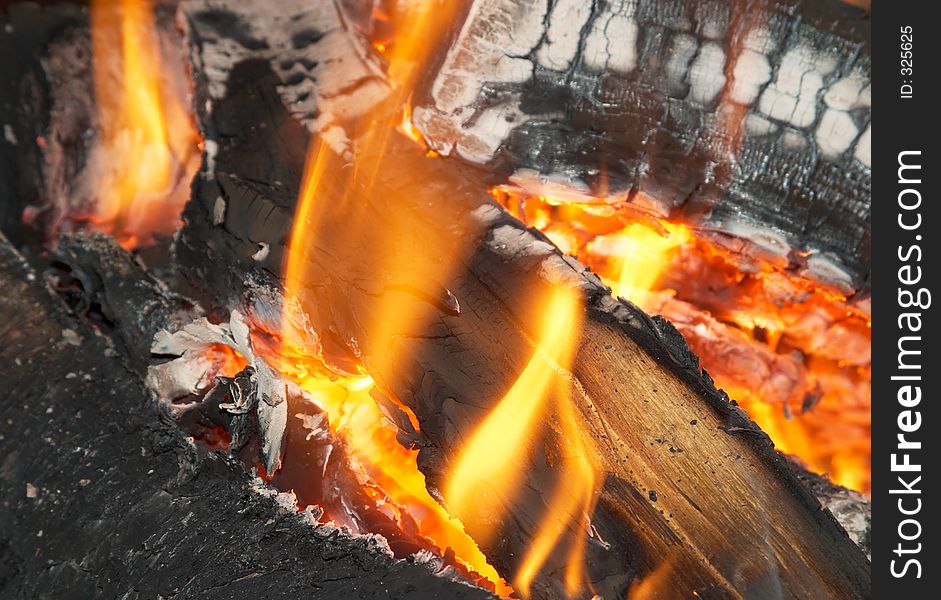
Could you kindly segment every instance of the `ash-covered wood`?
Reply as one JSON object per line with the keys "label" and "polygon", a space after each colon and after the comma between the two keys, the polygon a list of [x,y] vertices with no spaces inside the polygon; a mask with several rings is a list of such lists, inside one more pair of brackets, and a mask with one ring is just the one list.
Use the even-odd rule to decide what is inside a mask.
{"label": "ash-covered wood", "polygon": [[435,150],[494,169],[533,194],[575,198],[596,196],[636,203],[656,214],[678,216],[732,246],[790,267],[850,292],[867,286],[870,258],[870,56],[868,12],[836,0],[805,2],[793,0],[613,0],[602,2],[527,0],[474,0],[460,29],[442,51],[440,61],[415,98],[414,121]]}
{"label": "ash-covered wood", "polygon": [[[630,587],[661,568],[669,570],[669,586],[658,597],[738,598],[743,597],[869,597],[869,563],[862,553],[747,416],[714,387],[679,334],[669,324],[613,299],[596,277],[495,206],[487,195],[481,172],[451,159],[429,159],[411,143],[397,138],[383,156],[365,157],[378,166],[380,195],[352,194],[371,217],[362,230],[350,229],[335,197],[338,178],[328,178],[320,192],[317,230],[326,236],[308,239],[312,286],[302,292],[328,361],[339,369],[359,361],[366,364],[382,393],[410,407],[421,425],[420,437],[407,436],[420,450],[420,466],[437,494],[462,443],[513,382],[532,354],[540,306],[531,301],[555,283],[577,288],[587,301],[587,320],[571,375],[581,388],[574,401],[577,415],[600,447],[606,479],[592,523],[599,534],[588,543],[588,578],[601,596],[622,597]],[[243,52],[241,60],[220,65],[204,52],[203,35],[220,36],[219,27],[207,28],[205,11],[186,13],[194,58],[197,108],[211,95],[212,110],[199,110],[201,129],[213,151],[197,179],[176,249],[187,276],[217,310],[239,305],[262,319],[279,317],[278,281],[308,137],[284,105],[281,75],[269,56]],[[505,499],[509,517],[501,521],[501,537],[483,548],[501,573],[511,578],[527,552],[556,475],[550,456],[565,439],[550,415],[543,459],[532,462],[523,498]],[[404,282],[386,267],[417,246],[443,256],[459,239],[472,243],[448,277]],[[376,321],[377,298],[403,293],[417,309],[418,317],[394,325],[391,339],[376,339],[367,324]],[[557,556],[539,576],[533,592],[538,599],[562,597]],[[228,74],[223,98],[210,92],[220,67]],[[399,236],[393,244],[381,244],[391,230]]]}
{"label": "ash-covered wood", "polygon": [[238,462],[183,437],[176,427],[158,422],[154,405],[140,378],[116,357],[107,339],[68,311],[4,239],[0,237],[0,281],[5,292],[0,299],[0,362],[4,367],[0,385],[0,453],[3,457],[0,492],[0,596],[7,598],[226,598],[239,597],[336,599],[353,595],[372,599],[493,598],[487,592],[434,573],[443,566],[425,554],[406,560],[393,560],[384,541],[375,536],[355,536],[316,522],[313,514],[298,513],[292,496],[271,491],[261,480],[252,478]]}

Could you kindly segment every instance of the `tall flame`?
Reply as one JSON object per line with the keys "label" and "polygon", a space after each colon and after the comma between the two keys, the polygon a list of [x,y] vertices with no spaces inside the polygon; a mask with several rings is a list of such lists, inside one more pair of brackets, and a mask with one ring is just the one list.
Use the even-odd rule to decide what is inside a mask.
{"label": "tall flame", "polygon": [[[493,492],[511,498],[522,485],[533,437],[540,435],[547,416],[555,414],[562,434],[569,441],[562,462],[563,473],[531,545],[513,581],[518,592],[525,597],[529,596],[533,580],[571,523],[581,524],[568,552],[565,581],[567,593],[574,595],[582,588],[584,553],[588,517],[593,509],[598,480],[597,470],[592,461],[593,451],[581,432],[568,394],[556,395],[556,389],[571,389],[564,373],[572,363],[580,331],[580,304],[571,293],[560,289],[555,292],[543,314],[541,332],[535,353],[509,391],[491,411],[462,449],[456,461],[453,474],[444,491],[444,498],[459,515],[486,515],[488,522],[505,511]],[[490,531],[483,534],[491,536],[499,532]]]}
{"label": "tall flame", "polygon": [[[307,291],[318,284],[318,274],[311,269],[312,249],[324,245],[337,252],[367,252],[377,278],[384,277],[385,290],[374,298],[372,323],[367,323],[372,343],[370,361],[381,372],[395,359],[395,342],[398,332],[423,319],[428,307],[413,294],[400,291],[418,282],[443,281],[456,264],[458,248],[439,248],[433,256],[422,248],[403,245],[395,214],[386,215],[395,224],[379,225],[363,199],[381,192],[391,206],[413,192],[409,190],[376,190],[376,179],[388,154],[389,139],[401,121],[399,115],[389,118],[388,106],[404,107],[427,53],[445,27],[458,3],[431,0],[398,2],[391,18],[397,32],[393,42],[383,47],[391,85],[390,98],[359,119],[352,161],[342,158],[321,138],[314,139],[308,153],[284,270],[286,295],[300,299],[303,312],[311,313]],[[317,366],[317,358],[286,317],[279,359],[275,361],[281,371],[290,374],[328,413],[331,424],[377,484],[397,504],[405,507],[417,522],[420,533],[435,542],[442,552],[450,548],[468,568],[490,580],[499,594],[506,596],[512,592],[463,528],[427,491],[425,480],[417,465],[417,451],[401,447],[369,392],[373,381],[364,375],[339,377]]]}
{"label": "tall flame", "polygon": [[89,160],[93,180],[87,183],[97,196],[93,214],[89,218],[94,228],[110,232],[125,246],[130,247],[149,240],[154,234],[169,234],[176,228],[187,190],[185,173],[193,173],[198,162],[198,137],[183,100],[181,85],[164,63],[152,5],[149,0],[93,0],[91,7],[93,70],[99,132],[97,143]]}

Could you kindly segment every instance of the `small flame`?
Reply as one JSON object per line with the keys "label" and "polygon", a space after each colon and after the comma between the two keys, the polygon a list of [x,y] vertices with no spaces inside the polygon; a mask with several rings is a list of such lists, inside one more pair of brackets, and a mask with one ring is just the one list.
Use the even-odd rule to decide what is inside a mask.
{"label": "small flame", "polygon": [[[594,506],[598,477],[591,459],[593,453],[579,428],[568,396],[560,397],[552,393],[573,359],[580,330],[580,304],[568,291],[556,290],[544,313],[540,338],[535,353],[509,391],[488,415],[462,449],[443,496],[458,515],[486,515],[488,522],[504,511],[494,494],[513,496],[522,484],[526,469],[526,459],[532,440],[551,412],[555,412],[562,432],[569,441],[560,482],[546,511],[545,517],[514,579],[517,592],[528,598],[533,580],[571,523],[584,523],[569,550],[565,580],[567,593],[575,595],[583,586],[584,547],[587,533],[587,518]],[[491,537],[499,532],[490,530],[484,533]],[[486,524],[478,524],[478,530],[486,529]],[[570,388],[566,380],[561,387]]]}
{"label": "small flame", "polygon": [[650,294],[664,269],[669,266],[671,259],[671,251],[690,241],[691,237],[690,230],[681,224],[663,223],[663,233],[659,232],[641,223],[631,223],[624,228],[617,238],[617,253],[621,258],[621,264],[617,282],[613,287],[613,294],[629,299],[642,307],[649,302]]}
{"label": "small flame", "polygon": [[418,524],[420,533],[435,542],[441,550],[452,549],[457,557],[473,571],[493,582],[499,593],[508,594],[509,587],[498,585],[501,580],[472,539],[465,533],[461,522],[453,518],[427,492],[424,477],[417,467],[417,451],[407,449],[396,441],[394,428],[387,426],[385,418],[370,395],[373,381],[369,376],[332,377],[325,367],[297,347],[282,344],[279,352],[265,352],[271,359],[274,367],[297,383],[330,417],[330,429],[345,440],[351,451],[373,481],[397,506],[405,507]]}
{"label": "small flame", "polygon": [[198,136],[183,100],[183,92],[165,68],[151,1],[145,0],[93,0],[91,8],[93,67],[99,136],[89,161],[91,180],[88,184],[97,196],[93,214],[88,218],[93,228],[112,233],[126,248],[149,242],[154,234],[169,234],[176,228],[181,210],[187,196],[186,175],[194,173],[198,165]]}
{"label": "small flame", "polygon": [[672,575],[674,568],[675,553],[668,553],[666,557],[649,573],[633,580],[629,588],[625,600],[656,600],[665,596],[670,596],[669,592],[672,591]]}

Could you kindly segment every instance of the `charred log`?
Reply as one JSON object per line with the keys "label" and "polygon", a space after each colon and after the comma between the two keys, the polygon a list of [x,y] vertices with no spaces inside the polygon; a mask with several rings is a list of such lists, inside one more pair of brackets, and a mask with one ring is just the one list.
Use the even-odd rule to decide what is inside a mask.
{"label": "charred log", "polygon": [[533,194],[574,198],[601,197],[685,220],[733,247],[745,241],[741,249],[850,292],[869,285],[870,81],[868,13],[835,0],[808,3],[789,0],[733,1],[614,0],[609,2],[475,0],[416,102],[413,120],[435,150],[489,167]]}
{"label": "charred log", "polygon": [[[70,36],[87,19],[79,8],[60,4],[53,7],[42,7],[32,3],[16,3],[0,12],[0,80],[6,82],[0,96],[0,196],[0,229],[16,237],[12,240],[17,243],[43,235],[42,221],[48,205],[43,175],[46,169],[46,152],[50,144],[60,144],[60,139],[50,139],[49,134],[56,120],[54,92],[56,65],[44,64],[49,55],[49,47]],[[78,139],[83,127],[80,117],[72,130],[58,132],[65,140],[66,152],[80,154],[82,150]],[[24,216],[34,227],[33,231],[21,227]],[[88,67],[87,55],[83,62]],[[77,156],[68,162],[78,161]]]}

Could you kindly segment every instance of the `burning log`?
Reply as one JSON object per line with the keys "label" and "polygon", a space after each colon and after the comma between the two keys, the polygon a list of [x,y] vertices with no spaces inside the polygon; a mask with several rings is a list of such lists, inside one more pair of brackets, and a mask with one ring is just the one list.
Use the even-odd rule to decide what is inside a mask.
{"label": "burning log", "polygon": [[[53,104],[53,84],[48,74],[55,66],[48,64],[48,48],[82,23],[82,16],[79,8],[63,5],[48,8],[20,2],[5,9],[0,17],[0,77],[8,84],[0,101],[0,126],[3,130],[0,139],[0,195],[4,200],[0,205],[0,224],[5,232],[24,232],[20,224],[24,209],[36,204],[45,190],[43,174],[46,139],[43,135],[56,118],[50,109]],[[74,140],[77,135],[74,129],[63,133],[63,137]]]}
{"label": "burning log", "polygon": [[[111,340],[71,313],[41,284],[41,278],[0,236],[0,283],[5,291],[0,300],[0,360],[6,366],[0,386],[0,408],[6,416],[0,442],[4,463],[0,500],[5,508],[0,530],[4,598],[125,596],[227,598],[237,596],[331,598],[345,597],[353,586],[362,598],[494,598],[484,590],[456,581],[452,572],[425,553],[410,561],[394,560],[381,537],[356,536],[315,520],[316,513],[296,511],[294,496],[274,492],[221,453],[209,452],[178,434],[174,425],[156,420],[152,401],[140,378],[120,360]],[[103,260],[110,277],[138,282],[142,273]],[[137,306],[165,302],[138,287]],[[116,300],[128,291],[123,286],[109,285],[99,291]],[[86,266],[95,251],[95,244],[85,250]],[[154,314],[155,325],[164,317]]]}
{"label": "burning log", "polygon": [[[485,484],[478,492],[495,514],[474,515],[457,509],[499,573],[512,577],[525,565],[555,490],[575,482],[559,480],[572,472],[568,448],[591,439],[604,481],[587,524],[575,509],[556,516],[564,525],[558,539],[584,541],[588,584],[603,597],[618,597],[640,585],[656,597],[868,597],[869,567],[866,558],[750,420],[714,386],[673,326],[614,299],[596,277],[497,207],[488,194],[488,175],[453,160],[429,160],[422,149],[394,136],[379,155],[360,154],[354,164],[375,174],[377,192],[337,171],[303,186],[316,186],[317,218],[300,224],[318,233],[292,242],[303,249],[301,269],[315,275],[291,289],[297,297],[284,302],[278,276],[286,256],[294,203],[301,191],[307,132],[298,122],[296,102],[306,79],[285,74],[299,68],[315,79],[322,67],[300,58],[336,50],[329,38],[343,22],[315,8],[277,16],[270,38],[259,39],[261,29],[225,26],[255,22],[215,3],[210,7],[191,6],[186,14],[194,60],[200,122],[209,152],[197,179],[176,249],[185,274],[218,313],[236,305],[278,332],[276,321],[284,305],[298,300],[316,326],[317,344],[303,349],[342,374],[365,368],[376,383],[376,396],[405,415],[395,423],[418,422],[403,436],[415,447],[430,490],[448,505],[448,480],[464,448],[533,358],[542,352],[540,318],[552,288],[573,289],[584,306],[584,329],[573,338],[576,354],[568,367],[558,359],[549,392],[572,399],[540,414],[544,427],[524,433],[526,473],[514,492]],[[561,598],[569,557],[549,551],[529,582],[536,598]],[[378,84],[367,60],[345,53],[352,88]],[[311,160],[338,161],[330,148],[345,131],[313,120],[306,123],[321,131],[322,144]],[[399,266],[417,261],[421,269],[404,273]]]}

